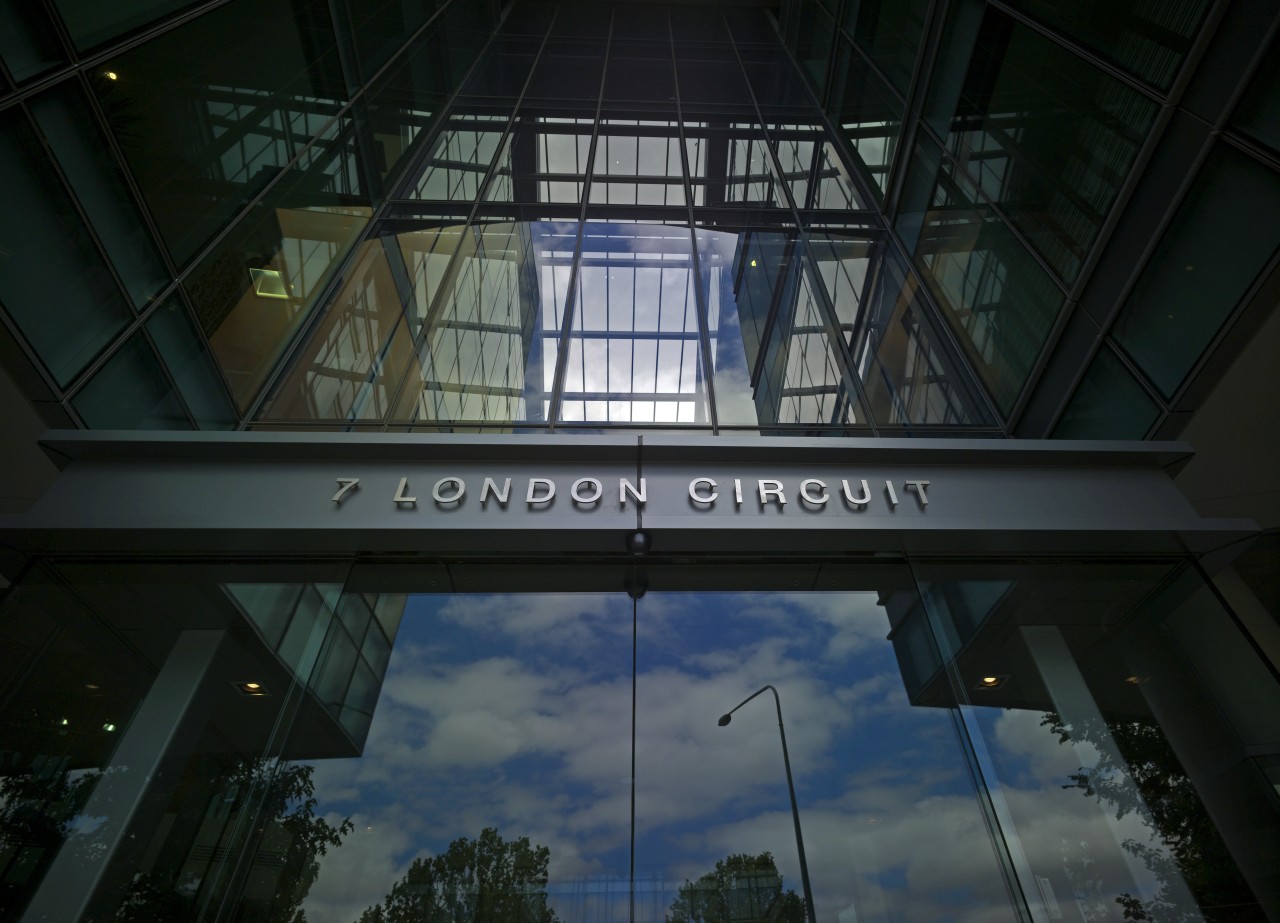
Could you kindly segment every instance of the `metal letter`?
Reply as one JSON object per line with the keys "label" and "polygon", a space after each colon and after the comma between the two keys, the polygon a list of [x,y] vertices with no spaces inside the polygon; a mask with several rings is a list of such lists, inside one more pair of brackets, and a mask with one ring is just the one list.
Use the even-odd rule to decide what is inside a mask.
{"label": "metal letter", "polygon": [[360,478],[346,478],[340,477],[335,479],[339,485],[339,489],[332,498],[333,502],[340,504],[347,494],[358,486]]}
{"label": "metal letter", "polygon": [[406,503],[416,505],[416,497],[406,496],[407,486],[407,477],[401,477],[393,502],[398,503]]}
{"label": "metal letter", "polygon": [[734,479],[735,499],[736,505],[741,505],[743,502],[743,493],[741,481],[740,479]]}
{"label": "metal letter", "polygon": [[[808,503],[818,505],[824,505],[829,499],[826,493],[827,485],[822,481],[818,479],[805,479],[800,486],[800,492],[802,500]],[[808,491],[810,485],[816,485],[822,489],[822,495],[815,497],[810,495]]]}
{"label": "metal letter", "polygon": [[512,481],[511,478],[506,478],[500,491],[496,483],[493,479],[486,477],[483,483],[480,497],[480,501],[482,505],[486,503],[490,492],[496,498],[499,504],[505,505],[508,501]]}
{"label": "metal letter", "polygon": [[[459,501],[465,493],[465,483],[460,477],[450,476],[441,479],[437,481],[433,488],[433,498],[436,503],[451,503]],[[446,484],[451,482],[457,485],[456,493],[448,497],[442,496],[441,487]]]}
{"label": "metal letter", "polygon": [[[694,502],[711,504],[716,501],[718,494],[714,489],[717,485],[713,479],[701,477],[692,480],[689,484],[688,491],[690,497]],[[705,497],[699,495],[697,491],[698,486],[703,484],[707,485],[711,490],[710,495]]]}
{"label": "metal letter", "polygon": [[842,480],[843,490],[845,498],[849,504],[858,507],[865,506],[870,501],[869,484],[865,478],[860,481],[861,487],[861,495],[858,497],[854,497],[850,489],[848,480]]}
{"label": "metal letter", "polygon": [[783,493],[783,482],[771,479],[758,479],[758,488],[761,506],[767,503],[767,498],[771,496],[776,496],[780,505],[785,505],[787,501]]}
{"label": "metal letter", "polygon": [[904,483],[906,488],[914,490],[918,495],[921,508],[928,506],[928,501],[925,489],[931,482],[927,480],[906,480]]}
{"label": "metal letter", "polygon": [[[592,478],[581,478],[572,483],[571,489],[571,496],[574,502],[578,503],[587,504],[595,503],[601,498],[603,491],[602,483],[598,479]],[[587,497],[583,497],[579,495],[579,488],[585,484],[593,485],[594,489],[593,493]]]}
{"label": "metal letter", "polygon": [[895,490],[890,480],[886,480],[885,483],[890,505],[896,507],[899,501]]}
{"label": "metal letter", "polygon": [[[545,503],[551,501],[555,494],[555,483],[549,479],[541,478],[530,478],[527,491],[526,501],[528,504],[539,503]],[[546,495],[539,497],[535,495],[535,487],[542,484],[546,489]]]}
{"label": "metal letter", "polygon": [[644,505],[647,500],[647,490],[646,479],[641,477],[638,492],[636,487],[627,478],[620,478],[619,492],[620,500],[620,504],[625,507],[627,495],[629,492],[636,501],[638,505]]}

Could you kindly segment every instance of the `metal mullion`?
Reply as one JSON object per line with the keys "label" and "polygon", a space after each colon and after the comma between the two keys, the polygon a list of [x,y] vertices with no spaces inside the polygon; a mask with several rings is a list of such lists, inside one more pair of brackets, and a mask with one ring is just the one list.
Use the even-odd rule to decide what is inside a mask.
{"label": "metal mullion", "polygon": [[597,96],[593,128],[587,155],[588,170],[584,174],[573,260],[566,292],[560,338],[553,378],[553,386],[547,420],[548,432],[554,432],[560,415],[569,344],[574,313],[574,299],[577,292],[580,260],[588,206],[593,180],[593,166],[600,135],[599,121],[602,110],[604,90],[608,76],[613,35],[614,17],[611,9],[609,31],[604,51],[604,59]]}
{"label": "metal mullion", "polygon": [[[713,355],[710,344],[709,313],[703,288],[695,220],[694,189],[688,154],[679,70],[675,54],[674,31],[668,16],[668,26],[675,91],[677,138],[684,190],[690,252],[689,270],[694,296],[700,358],[699,367],[704,377],[708,422],[714,435],[719,433],[717,402],[715,396]],[[721,23],[728,35],[729,27],[720,10]],[[746,80],[739,60],[739,76]],[[697,383],[695,379],[695,399],[697,394]]]}

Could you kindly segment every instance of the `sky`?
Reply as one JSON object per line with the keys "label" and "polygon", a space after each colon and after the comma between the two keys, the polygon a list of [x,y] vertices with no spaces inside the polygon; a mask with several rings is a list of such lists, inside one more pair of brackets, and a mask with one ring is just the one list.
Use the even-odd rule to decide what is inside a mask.
{"label": "sky", "polygon": [[[768,682],[780,695],[817,915],[819,923],[993,923],[1013,918],[999,866],[958,741],[953,710],[910,705],[888,636],[890,624],[874,593],[651,593],[637,602],[635,822],[636,920],[661,920],[683,882],[696,879],[729,854],[771,852],[788,888],[802,889],[774,701],[767,692],[737,711],[726,728],[716,719]],[[350,816],[356,826],[341,847],[328,851],[304,908],[311,923],[350,923],[387,893],[416,857],[442,852],[457,837],[474,838],[491,825],[508,841],[523,836],[550,849],[550,902],[564,922],[626,920],[630,832],[632,600],[621,594],[416,596],[408,602],[363,757],[315,763],[318,809],[335,825]],[[1125,837],[1147,838],[1141,817],[1119,820],[1078,791],[1064,789],[1068,776],[1097,754],[1059,742],[1034,711],[975,709],[999,782],[999,794],[1033,870],[1068,919],[1120,919],[1113,897],[1144,877],[1118,845]]]}

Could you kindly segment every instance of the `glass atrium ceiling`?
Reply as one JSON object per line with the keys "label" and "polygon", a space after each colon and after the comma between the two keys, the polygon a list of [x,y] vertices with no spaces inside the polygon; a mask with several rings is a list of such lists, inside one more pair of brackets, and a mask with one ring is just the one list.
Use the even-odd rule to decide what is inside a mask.
{"label": "glass atrium ceiling", "polygon": [[[994,420],[964,368],[921,306],[918,280],[886,239],[864,178],[842,160],[820,112],[759,10],[652,9],[644,22],[596,22],[537,5],[517,5],[455,97],[437,132],[403,177],[357,246],[349,269],[323,300],[322,315],[252,415],[257,425],[545,431],[627,426],[784,433],[921,432],[933,427],[990,427]],[[276,312],[308,300],[288,268],[271,260],[260,270],[275,283]],[[251,325],[218,358],[231,365],[254,338]],[[329,212],[324,223],[365,223]],[[247,396],[259,378],[246,368]]]}

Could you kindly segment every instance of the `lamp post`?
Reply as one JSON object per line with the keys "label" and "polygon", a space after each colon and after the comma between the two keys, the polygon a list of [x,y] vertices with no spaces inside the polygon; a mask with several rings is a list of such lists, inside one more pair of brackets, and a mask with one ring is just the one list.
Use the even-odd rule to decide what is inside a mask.
{"label": "lamp post", "polygon": [[774,686],[767,684],[745,699],[718,720],[718,726],[723,727],[730,723],[732,714],[750,701],[766,691],[772,692],[775,702],[794,827],[808,922],[816,923],[816,919],[810,884],[799,814],[782,717],[779,694]]}

